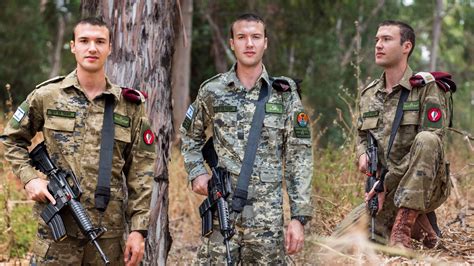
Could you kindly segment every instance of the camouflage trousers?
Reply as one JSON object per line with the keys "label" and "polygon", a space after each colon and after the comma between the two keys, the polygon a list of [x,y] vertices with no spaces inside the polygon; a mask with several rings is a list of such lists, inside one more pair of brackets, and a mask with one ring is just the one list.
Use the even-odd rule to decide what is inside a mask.
{"label": "camouflage trousers", "polygon": [[[36,265],[105,265],[94,245],[90,242],[84,245],[85,240],[72,237],[68,237],[60,242],[54,242],[54,240],[45,238],[37,237],[35,240],[33,247],[33,256],[31,259],[31,264],[36,263]],[[121,236],[120,238],[102,238],[97,241],[112,265],[124,265],[123,257],[124,243]]]}
{"label": "camouflage trousers", "polygon": [[[283,227],[275,228],[262,227],[246,228],[236,225],[236,232],[230,241],[230,249],[232,260],[235,265],[287,265],[284,249],[283,234]],[[226,248],[218,225],[214,225],[213,232],[209,238],[202,238],[203,243],[200,247],[194,264],[199,265],[226,265]]]}
{"label": "camouflage trousers", "polygon": [[[426,213],[433,211],[441,205],[449,196],[451,184],[450,182],[448,164],[445,163],[444,154],[441,141],[437,135],[431,132],[424,131],[417,134],[410,151],[408,168],[405,172],[398,176],[389,172],[385,181],[387,192],[383,207],[376,217],[376,231],[380,238],[380,242],[385,243],[390,235],[397,211],[401,207],[413,209]],[[337,236],[343,231],[347,231],[348,226],[357,222],[362,217],[367,214],[364,203],[353,210],[336,229],[333,235]]]}

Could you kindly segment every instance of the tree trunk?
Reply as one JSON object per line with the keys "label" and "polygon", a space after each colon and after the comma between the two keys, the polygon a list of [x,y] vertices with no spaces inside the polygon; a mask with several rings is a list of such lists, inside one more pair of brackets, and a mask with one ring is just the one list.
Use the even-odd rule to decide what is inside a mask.
{"label": "tree trunk", "polygon": [[443,19],[442,15],[443,9],[443,0],[437,0],[436,2],[436,6],[434,11],[433,32],[433,37],[430,56],[430,68],[429,66],[430,71],[435,71],[436,69],[436,65],[437,61],[438,53],[439,42],[441,34],[442,19]]}
{"label": "tree trunk", "polygon": [[51,60],[52,61],[52,65],[49,76],[51,78],[59,75],[59,73],[61,69],[61,54],[63,47],[64,42],[65,26],[66,22],[65,20],[65,16],[62,12],[58,10],[57,27],[56,42],[53,49],[53,52]]}
{"label": "tree trunk", "polygon": [[[147,102],[147,112],[152,123],[151,127],[157,136],[157,158],[151,206],[150,226],[146,245],[145,264],[158,265],[165,265],[172,241],[169,231],[168,222],[168,167],[170,142],[172,134],[171,90],[171,68],[175,34],[174,25],[177,5],[175,1],[161,0],[150,1],[140,0],[135,1],[117,0],[101,1],[102,6],[97,5],[97,1],[82,0],[81,9],[88,14],[100,14],[111,27],[112,31],[112,53],[107,62],[107,73],[113,82],[122,86],[131,87],[147,91],[149,96]],[[101,9],[100,13],[88,7]]]}
{"label": "tree trunk", "polygon": [[172,73],[172,88],[173,110],[173,123],[174,127],[173,140],[174,144],[178,142],[180,138],[179,132],[179,128],[184,119],[185,113],[190,101],[189,97],[191,58],[191,43],[193,8],[193,0],[179,0],[180,8],[180,20],[176,23],[177,33],[175,44],[175,50],[173,58]]}

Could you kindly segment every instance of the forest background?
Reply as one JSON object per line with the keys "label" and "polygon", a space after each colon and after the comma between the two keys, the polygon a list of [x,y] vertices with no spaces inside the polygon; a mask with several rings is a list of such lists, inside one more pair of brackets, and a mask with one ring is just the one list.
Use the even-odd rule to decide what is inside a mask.
{"label": "forest background", "polygon": [[[454,128],[460,132],[448,134],[448,152],[452,165],[452,179],[457,187],[447,204],[441,210],[441,226],[453,236],[460,232],[469,232],[456,236],[465,238],[451,241],[458,246],[426,256],[446,256],[448,261],[459,259],[464,262],[473,262],[473,248],[462,248],[467,243],[472,245],[472,204],[468,195],[472,195],[474,166],[473,159],[474,150],[469,140],[469,132],[474,132],[474,20],[474,0],[406,0],[376,1],[362,0],[314,1],[304,0],[242,1],[180,0],[176,11],[172,85],[163,89],[173,92],[173,128],[177,128],[182,120],[188,104],[193,101],[202,82],[218,73],[227,71],[235,60],[228,46],[229,23],[242,12],[255,12],[266,20],[269,43],[264,59],[265,66],[273,76],[285,75],[301,80],[302,95],[306,109],[311,114],[315,160],[314,181],[315,218],[307,228],[309,240],[304,252],[294,260],[304,262],[313,261],[316,257],[314,250],[325,249],[319,237],[328,235],[351,208],[362,201],[364,177],[357,174],[354,163],[354,121],[357,115],[356,102],[359,90],[382,73],[374,63],[374,38],[378,23],[386,19],[402,20],[412,25],[417,35],[416,46],[409,63],[414,71],[440,70],[451,72],[459,88],[454,95]],[[34,89],[35,85],[51,77],[68,74],[76,65],[69,49],[72,27],[84,11],[80,0],[1,0],[0,5],[0,113],[4,113],[0,122]],[[176,148],[180,137],[174,133],[168,170],[170,183],[169,198],[170,231],[174,240],[171,250],[169,261],[180,258],[191,260],[199,241],[199,218],[197,208],[202,198],[190,192],[179,152]],[[25,225],[24,220],[31,220],[27,215],[31,202],[27,201],[8,169],[6,162],[1,158],[0,177],[2,181],[0,207],[10,214],[11,220],[0,222],[0,241],[0,253],[6,257],[24,257],[29,251],[35,223],[19,227],[14,224]],[[137,1],[118,1],[129,4]],[[9,246],[1,247],[8,242]]]}

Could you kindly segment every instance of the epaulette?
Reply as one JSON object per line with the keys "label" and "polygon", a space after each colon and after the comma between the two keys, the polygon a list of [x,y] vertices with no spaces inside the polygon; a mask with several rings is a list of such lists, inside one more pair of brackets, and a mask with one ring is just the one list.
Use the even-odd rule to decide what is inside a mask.
{"label": "epaulette", "polygon": [[361,95],[363,95],[365,92],[366,91],[370,88],[371,88],[376,85],[380,82],[380,79],[376,79],[374,80],[370,83],[361,91]]}
{"label": "epaulette", "polygon": [[214,76],[208,79],[201,83],[200,88],[204,87],[206,84],[222,76],[223,74],[224,73],[220,73],[218,74],[217,74]]}
{"label": "epaulette", "polygon": [[411,86],[416,88],[418,87],[422,87],[429,83],[434,82],[438,85],[438,87],[447,92],[449,91],[453,93],[456,91],[457,87],[450,74],[446,72],[418,72],[409,79]]}
{"label": "epaulette", "polygon": [[45,81],[37,85],[36,84],[36,89],[37,89],[48,84],[52,83],[56,83],[63,80],[66,77],[64,76],[58,76],[53,78],[52,78]]}
{"label": "epaulette", "polygon": [[144,102],[148,97],[147,93],[146,92],[130,88],[122,87],[121,86],[122,92],[122,96],[127,100],[133,103],[140,104]]}

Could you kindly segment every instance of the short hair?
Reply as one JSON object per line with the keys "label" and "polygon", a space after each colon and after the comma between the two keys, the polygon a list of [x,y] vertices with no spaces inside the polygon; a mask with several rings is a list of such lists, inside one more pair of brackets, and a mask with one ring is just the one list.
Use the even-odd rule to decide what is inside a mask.
{"label": "short hair", "polygon": [[78,21],[74,26],[72,33],[72,41],[76,40],[75,39],[75,30],[78,25],[83,24],[88,24],[96,26],[104,27],[108,30],[109,34],[109,41],[110,43],[112,38],[112,34],[111,30],[105,21],[100,17],[86,17],[88,18],[83,18]]}
{"label": "short hair", "polygon": [[230,38],[233,38],[233,26],[236,22],[241,21],[252,21],[262,23],[264,27],[264,37],[266,37],[267,36],[266,27],[264,20],[259,16],[253,13],[244,13],[236,18],[231,24],[230,27]]}
{"label": "short hair", "polygon": [[412,47],[408,55],[409,58],[415,47],[415,37],[416,39],[415,33],[413,29],[410,25],[406,23],[401,21],[391,20],[386,20],[379,24],[379,27],[384,26],[398,26],[400,30],[401,40],[401,44],[402,46],[405,41],[409,41],[412,43]]}

